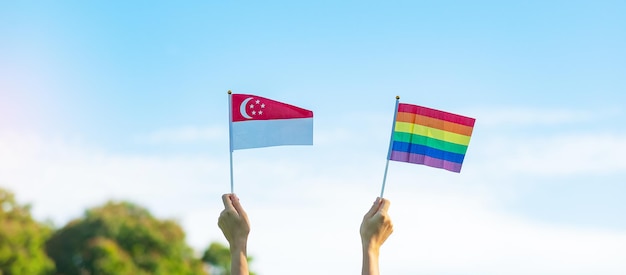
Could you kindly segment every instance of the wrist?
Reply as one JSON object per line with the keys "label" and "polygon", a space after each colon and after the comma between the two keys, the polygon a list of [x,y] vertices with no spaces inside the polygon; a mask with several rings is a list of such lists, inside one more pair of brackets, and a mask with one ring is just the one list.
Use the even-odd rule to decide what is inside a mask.
{"label": "wrist", "polygon": [[246,254],[247,250],[247,239],[243,239],[245,240],[235,241],[231,243],[230,244],[230,249],[231,253],[242,253]]}
{"label": "wrist", "polygon": [[373,254],[378,255],[380,250],[380,246],[373,242],[362,242],[362,248],[364,253]]}
{"label": "wrist", "polygon": [[371,256],[375,256],[377,257],[380,253],[380,246],[363,246],[363,254],[367,254]]}
{"label": "wrist", "polygon": [[363,238],[361,239],[363,248],[379,248],[383,245],[374,237],[370,237],[372,238]]}

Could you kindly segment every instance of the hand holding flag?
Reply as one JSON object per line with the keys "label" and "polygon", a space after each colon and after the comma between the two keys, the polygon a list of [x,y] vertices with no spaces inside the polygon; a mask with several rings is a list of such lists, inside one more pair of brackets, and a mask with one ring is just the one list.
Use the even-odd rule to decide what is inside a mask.
{"label": "hand holding flag", "polygon": [[228,90],[229,100],[229,125],[230,147],[230,165],[231,193],[234,193],[233,174],[233,159],[232,154],[234,150],[286,145],[313,145],[313,112],[302,108],[254,95],[244,94],[233,94]]}
{"label": "hand holding flag", "polygon": [[396,103],[387,160],[380,197],[383,197],[388,168],[389,160],[421,164],[454,172],[460,172],[476,119],[416,105],[399,103],[399,97],[396,97]]}

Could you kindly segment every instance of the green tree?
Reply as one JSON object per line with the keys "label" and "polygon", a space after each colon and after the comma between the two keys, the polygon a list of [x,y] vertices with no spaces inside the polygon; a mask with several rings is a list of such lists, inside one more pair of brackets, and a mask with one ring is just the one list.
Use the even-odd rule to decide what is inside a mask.
{"label": "green tree", "polygon": [[53,235],[46,244],[47,252],[57,265],[57,273],[67,275],[78,275],[89,274],[96,275],[153,274],[158,275],[183,274],[206,274],[200,260],[195,258],[192,250],[184,241],[184,232],[176,222],[169,220],[159,220],[152,216],[146,209],[128,202],[109,202],[105,205],[87,210],[82,218],[72,221]]}
{"label": "green tree", "polygon": [[44,249],[45,242],[47,238],[51,233],[52,229],[48,226],[39,223],[32,218],[29,205],[20,205],[15,201],[14,194],[4,189],[0,188],[0,274],[8,275],[31,274],[50,274],[54,269],[54,263],[47,256]]}
{"label": "green tree", "polygon": [[[202,255],[202,260],[213,268],[215,275],[231,275],[231,260],[230,251],[228,247],[224,245],[217,242],[212,242]],[[249,256],[247,258],[249,264],[251,264],[253,258]],[[250,275],[255,275],[255,272],[250,271]]]}
{"label": "green tree", "polygon": [[86,250],[87,257],[93,259],[92,268],[97,274],[136,274],[141,273],[135,265],[129,255],[114,242],[110,239],[99,237],[94,237],[89,243]]}

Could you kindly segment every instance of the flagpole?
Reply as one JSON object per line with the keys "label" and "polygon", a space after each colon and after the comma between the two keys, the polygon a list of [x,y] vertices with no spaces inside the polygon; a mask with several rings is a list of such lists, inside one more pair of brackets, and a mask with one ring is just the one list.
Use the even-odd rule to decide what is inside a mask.
{"label": "flagpole", "polygon": [[232,142],[233,144],[232,135],[232,94],[231,90],[228,90],[228,98],[229,120],[229,145],[230,167],[230,192],[234,194],[234,189],[233,170],[233,151]]}
{"label": "flagpole", "polygon": [[392,149],[393,143],[393,134],[395,129],[395,125],[396,121],[399,102],[399,96],[396,96],[396,101],[395,105],[394,114],[391,130],[389,146],[386,164],[384,172],[384,174],[380,198],[384,198],[383,197],[386,181],[388,170],[389,163],[391,156]]}

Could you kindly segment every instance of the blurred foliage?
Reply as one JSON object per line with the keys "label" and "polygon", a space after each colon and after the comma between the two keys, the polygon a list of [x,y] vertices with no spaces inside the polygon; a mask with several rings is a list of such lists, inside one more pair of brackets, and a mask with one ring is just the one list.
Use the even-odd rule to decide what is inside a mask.
{"label": "blurred foliage", "polygon": [[[196,258],[192,249],[186,244],[184,231],[175,221],[158,219],[151,215],[148,210],[129,202],[109,202],[101,206],[86,210],[83,216],[70,222],[62,228],[54,231],[52,226],[39,223],[32,218],[29,205],[21,205],[16,202],[13,193],[0,188],[0,275],[173,275],[209,275],[207,267],[212,271],[211,275],[230,275],[230,252],[228,247],[216,242],[211,243],[200,259]],[[253,258],[248,257],[249,264]]]}
{"label": "blurred foliage", "polygon": [[162,275],[181,274],[207,274],[203,269],[202,261],[194,257],[192,249],[188,247],[184,240],[184,232],[176,222],[168,220],[159,220],[154,217],[145,209],[129,202],[109,202],[104,205],[87,210],[82,218],[72,221],[54,233],[47,243],[46,248],[48,255],[55,261],[58,274],[71,275],[96,274],[107,275],[134,274],[138,275],[147,274]]}
{"label": "blurred foliage", "polygon": [[54,263],[47,256],[44,249],[45,242],[52,231],[50,227],[39,223],[34,220],[30,213],[30,206],[26,205],[20,205],[15,201],[14,194],[4,189],[0,188],[0,274],[8,275],[31,274],[51,274],[54,269]]}

